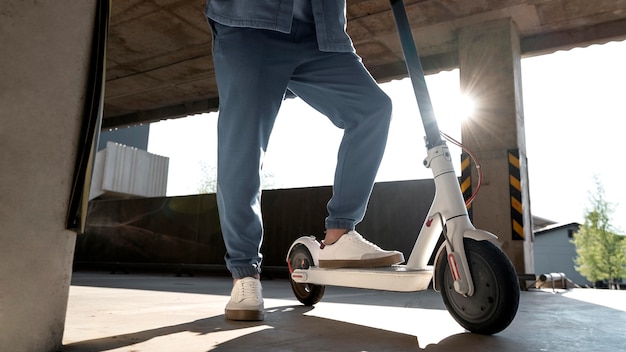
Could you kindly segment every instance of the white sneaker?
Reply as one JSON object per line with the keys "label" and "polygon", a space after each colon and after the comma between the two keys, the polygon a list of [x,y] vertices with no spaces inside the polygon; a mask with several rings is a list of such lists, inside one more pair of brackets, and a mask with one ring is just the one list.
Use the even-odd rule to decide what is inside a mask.
{"label": "white sneaker", "polygon": [[262,296],[262,286],[260,280],[253,277],[245,277],[236,282],[231,292],[231,297],[225,308],[225,318],[231,320],[259,321],[264,319],[264,304]]}
{"label": "white sneaker", "polygon": [[322,241],[319,254],[319,268],[362,268],[381,267],[395,265],[403,262],[404,258],[402,252],[384,250],[372,243],[366,240],[357,231],[351,231],[343,235],[336,242],[330,245],[325,245]]}

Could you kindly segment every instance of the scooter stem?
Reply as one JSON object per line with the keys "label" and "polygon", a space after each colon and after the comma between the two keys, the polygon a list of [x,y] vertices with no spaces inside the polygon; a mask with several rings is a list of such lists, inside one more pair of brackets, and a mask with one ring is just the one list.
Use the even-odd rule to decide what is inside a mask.
{"label": "scooter stem", "polygon": [[426,136],[426,142],[427,150],[443,143],[437,123],[428,90],[425,80],[425,76],[411,30],[403,0],[390,0],[391,6],[397,29],[409,76],[411,80],[420,113],[424,127]]}

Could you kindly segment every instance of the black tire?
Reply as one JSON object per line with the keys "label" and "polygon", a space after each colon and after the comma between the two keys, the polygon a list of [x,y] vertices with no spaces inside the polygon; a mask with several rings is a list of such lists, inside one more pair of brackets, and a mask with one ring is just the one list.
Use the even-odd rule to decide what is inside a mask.
{"label": "black tire", "polygon": [[[325,291],[325,286],[305,283],[297,283],[290,279],[292,289],[297,299],[303,304],[307,306],[311,306],[319,302],[323,296]],[[300,269],[308,269],[309,267],[315,265],[313,259],[308,249],[303,244],[298,244],[293,248],[289,254],[289,261],[291,270]]]}
{"label": "black tire", "polygon": [[[474,294],[470,296],[464,296],[457,293],[454,288],[451,272],[447,260],[443,260],[437,273],[437,280],[441,283],[440,290],[445,306],[456,321],[470,332],[488,335],[497,333],[505,329],[511,323],[515,316],[519,305],[520,291],[517,275],[509,259],[499,248],[489,241],[476,241],[465,237],[464,245],[474,286]],[[446,254],[443,258],[447,258]]]}

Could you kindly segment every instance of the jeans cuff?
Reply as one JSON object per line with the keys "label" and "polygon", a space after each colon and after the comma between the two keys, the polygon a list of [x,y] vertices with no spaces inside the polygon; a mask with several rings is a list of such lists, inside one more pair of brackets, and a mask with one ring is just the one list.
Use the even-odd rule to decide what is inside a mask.
{"label": "jeans cuff", "polygon": [[247,277],[252,277],[256,275],[260,275],[261,270],[259,268],[248,266],[244,266],[246,267],[230,267],[228,268],[231,273],[233,278],[235,279],[239,279]]}
{"label": "jeans cuff", "polygon": [[325,228],[328,229],[341,229],[354,230],[356,225],[354,221],[350,220],[343,219],[329,220],[327,219],[325,222]]}

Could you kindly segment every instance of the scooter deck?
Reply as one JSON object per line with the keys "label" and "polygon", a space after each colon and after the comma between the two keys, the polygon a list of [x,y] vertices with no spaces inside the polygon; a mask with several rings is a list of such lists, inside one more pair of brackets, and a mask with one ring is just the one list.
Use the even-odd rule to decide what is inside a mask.
{"label": "scooter deck", "polygon": [[358,269],[353,268],[327,269],[312,267],[308,269],[295,269],[291,275],[292,280],[297,283],[304,283],[320,285],[340,286],[401,292],[410,292],[426,290],[429,285],[433,275],[433,267],[429,266],[423,269],[411,269],[404,265],[395,265],[389,267]]}

